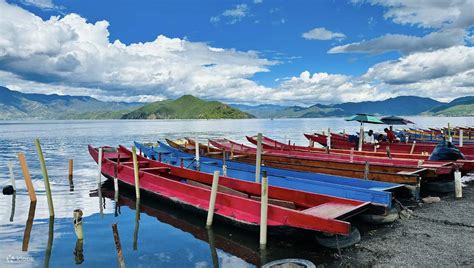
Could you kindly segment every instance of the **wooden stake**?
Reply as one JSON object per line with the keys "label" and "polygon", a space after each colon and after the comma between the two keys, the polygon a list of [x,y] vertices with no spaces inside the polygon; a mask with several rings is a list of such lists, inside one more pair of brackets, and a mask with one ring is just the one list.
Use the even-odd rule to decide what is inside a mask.
{"label": "wooden stake", "polygon": [[327,148],[330,149],[331,149],[331,132],[330,128],[328,128],[327,143]]}
{"label": "wooden stake", "polygon": [[214,212],[215,206],[216,197],[218,188],[219,180],[219,171],[214,171],[212,184],[210,197],[208,213],[207,217],[206,226],[210,226],[212,225]]}
{"label": "wooden stake", "polygon": [[255,176],[255,180],[257,183],[260,182],[261,161],[262,147],[262,133],[258,133],[257,138],[257,143],[256,162],[256,167]]}
{"label": "wooden stake", "polygon": [[353,163],[354,153],[354,148],[352,147],[350,151],[350,162]]}
{"label": "wooden stake", "polygon": [[19,160],[23,175],[28,192],[30,197],[30,201],[32,202],[36,202],[38,200],[37,199],[29,171],[25,157],[23,153],[18,153],[17,155]]}
{"label": "wooden stake", "polygon": [[197,136],[195,139],[195,154],[196,166],[196,170],[200,171],[200,161],[199,146],[199,142]]}
{"label": "wooden stake", "polygon": [[132,154],[133,160],[134,172],[135,186],[136,198],[138,199],[140,198],[140,194],[139,177],[139,170],[135,146],[132,146]]}
{"label": "wooden stake", "polygon": [[260,222],[260,246],[261,248],[265,248],[267,243],[267,228],[268,206],[268,178],[266,172],[267,171],[263,171],[262,181],[261,188],[261,213]]}
{"label": "wooden stake", "polygon": [[455,192],[455,198],[458,199],[462,198],[462,189],[461,176],[461,172],[458,170],[457,169],[454,173]]}
{"label": "wooden stake", "polygon": [[364,175],[364,179],[367,180],[368,180],[369,176],[369,162],[367,161],[365,162]]}
{"label": "wooden stake", "polygon": [[227,176],[227,167],[228,166],[224,165],[222,166],[222,170],[223,172],[222,171],[223,176]]}
{"label": "wooden stake", "polygon": [[75,233],[77,237],[77,239],[82,240],[83,238],[83,226],[82,217],[83,213],[82,210],[78,209],[75,209],[73,213],[73,221]]}
{"label": "wooden stake", "polygon": [[16,183],[13,170],[13,163],[10,161],[8,161],[7,165],[8,165],[10,176],[11,184],[14,190],[15,192],[16,190]]}
{"label": "wooden stake", "polygon": [[114,198],[115,202],[118,202],[119,189],[118,182],[118,159],[116,165],[114,165]]}
{"label": "wooden stake", "polygon": [[234,145],[232,142],[230,150],[230,159],[233,159],[234,157]]}
{"label": "wooden stake", "polygon": [[415,149],[416,143],[416,141],[413,141],[410,151],[410,154],[414,154],[413,153]]}
{"label": "wooden stake", "polygon": [[125,265],[123,257],[121,245],[117,225],[115,222],[112,226],[113,233],[115,245],[116,245],[116,249],[118,257],[119,265],[121,268],[125,268]]}
{"label": "wooden stake", "polygon": [[448,132],[449,142],[452,142],[452,138],[451,131],[450,123],[448,123]]}
{"label": "wooden stake", "polygon": [[35,141],[35,143],[38,155],[42,173],[44,181],[47,198],[48,205],[50,217],[54,217],[54,210],[52,196],[47,170],[44,158],[39,139],[37,138]]}
{"label": "wooden stake", "polygon": [[69,159],[68,164],[68,178],[70,186],[73,185],[73,159]]}
{"label": "wooden stake", "polygon": [[464,135],[463,130],[464,129],[460,128],[459,133],[459,147],[463,147],[463,143]]}
{"label": "wooden stake", "polygon": [[101,183],[102,171],[101,172],[102,168],[103,152],[103,148],[101,147],[99,147],[98,158],[98,176],[97,183],[99,184]]}
{"label": "wooden stake", "polygon": [[390,147],[388,146],[386,146],[387,157],[390,159],[392,159],[391,154]]}
{"label": "wooden stake", "polygon": [[364,129],[363,124],[361,124],[360,129],[359,140],[358,151],[362,151],[364,139]]}

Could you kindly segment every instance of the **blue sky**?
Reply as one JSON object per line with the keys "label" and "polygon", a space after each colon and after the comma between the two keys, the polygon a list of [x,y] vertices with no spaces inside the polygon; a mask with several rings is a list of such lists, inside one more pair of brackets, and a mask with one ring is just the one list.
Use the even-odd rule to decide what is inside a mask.
{"label": "blue sky", "polygon": [[[474,63],[472,47],[474,14],[465,11],[474,8],[474,1],[381,1],[375,0],[361,1],[284,1],[278,0],[248,1],[171,1],[121,1],[96,1],[22,0],[3,3],[0,7],[10,14],[9,21],[19,19],[28,28],[45,28],[45,36],[55,35],[57,39],[39,38],[44,43],[42,48],[29,48],[25,50],[0,44],[0,77],[3,84],[20,91],[80,95],[87,95],[106,100],[147,101],[178,97],[182,94],[192,94],[203,98],[246,103],[278,103],[307,105],[318,102],[327,103],[383,99],[400,95],[419,95],[447,101],[456,97],[474,94]],[[38,32],[23,32],[13,27],[4,27],[0,31],[9,32],[10,44],[16,41],[15,35],[31,35],[25,42],[32,42],[31,46],[36,46]],[[36,64],[50,64],[53,62],[59,66],[40,71],[30,65]],[[44,47],[58,48],[45,53]],[[42,21],[33,20],[30,15],[38,16]],[[449,59],[438,66],[439,59]],[[95,62],[85,62],[96,56]],[[51,15],[59,18],[51,20]]]}

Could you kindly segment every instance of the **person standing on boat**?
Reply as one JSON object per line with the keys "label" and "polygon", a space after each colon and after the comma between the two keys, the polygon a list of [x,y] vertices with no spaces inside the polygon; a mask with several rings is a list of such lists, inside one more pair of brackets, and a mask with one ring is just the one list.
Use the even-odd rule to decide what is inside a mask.
{"label": "person standing on boat", "polygon": [[391,143],[393,143],[396,139],[396,137],[392,130],[390,130],[387,128],[385,128],[384,131],[386,133],[388,142]]}
{"label": "person standing on boat", "polygon": [[369,144],[373,144],[376,143],[374,133],[373,135],[373,130],[369,130],[364,136],[364,142]]}

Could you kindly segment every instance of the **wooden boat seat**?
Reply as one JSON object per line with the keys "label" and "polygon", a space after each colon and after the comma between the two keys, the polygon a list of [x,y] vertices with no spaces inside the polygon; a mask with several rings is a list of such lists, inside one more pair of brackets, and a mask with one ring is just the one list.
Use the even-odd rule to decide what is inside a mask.
{"label": "wooden boat seat", "polygon": [[151,167],[149,168],[141,168],[140,171],[148,172],[153,171],[157,171],[161,173],[168,173],[172,170],[170,168],[166,167]]}
{"label": "wooden boat seat", "polygon": [[248,155],[235,155],[231,158],[233,159],[244,158],[248,157]]}
{"label": "wooden boat seat", "polygon": [[[294,202],[283,200],[278,199],[268,198],[268,203],[270,204],[279,206],[291,209],[296,209],[296,206]],[[254,200],[260,201],[262,197],[258,196],[251,196],[251,199]]]}
{"label": "wooden boat seat", "polygon": [[349,204],[344,204],[333,202],[328,202],[317,206],[300,211],[305,214],[312,215],[318,217],[333,219],[334,219],[351,212],[354,210],[354,206]]}
{"label": "wooden boat seat", "polygon": [[220,155],[224,153],[220,152],[208,152],[205,154],[210,155]]}

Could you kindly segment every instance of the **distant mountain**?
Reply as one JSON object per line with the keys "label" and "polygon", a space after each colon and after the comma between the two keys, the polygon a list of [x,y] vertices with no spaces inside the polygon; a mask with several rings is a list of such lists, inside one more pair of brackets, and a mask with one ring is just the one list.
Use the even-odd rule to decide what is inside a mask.
{"label": "distant mountain", "polygon": [[243,110],[259,118],[300,118],[323,117],[334,117],[347,116],[359,113],[365,113],[379,115],[417,115],[438,106],[445,104],[429,98],[418,97],[414,96],[402,96],[380,101],[350,102],[331,105],[316,104],[308,107],[294,106],[279,106],[273,107],[272,105],[258,106],[245,106]]}
{"label": "distant mountain", "polygon": [[455,99],[449,103],[440,105],[433,108],[424,113],[428,115],[443,116],[474,116],[474,96],[466,96],[468,97],[463,97]]}
{"label": "distant mountain", "polygon": [[131,110],[141,105],[137,103],[111,102],[103,102],[90,97],[61,95],[54,94],[50,95],[42,94],[29,94],[11,90],[5,87],[0,87],[0,120],[13,119],[74,119],[78,116],[82,119],[90,119],[84,116],[87,113],[112,112],[122,110]]}
{"label": "distant mountain", "polygon": [[175,100],[169,100],[159,101],[147,104],[140,108],[123,116],[122,119],[239,119],[252,118],[253,116],[247,113],[243,112],[228,105],[217,101],[206,101],[195,97],[191,95],[185,95]]}

